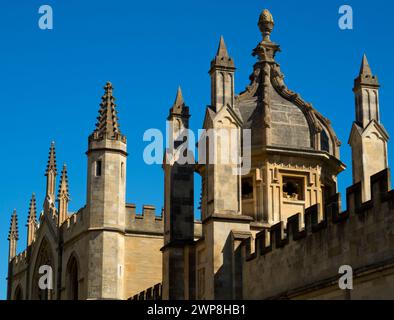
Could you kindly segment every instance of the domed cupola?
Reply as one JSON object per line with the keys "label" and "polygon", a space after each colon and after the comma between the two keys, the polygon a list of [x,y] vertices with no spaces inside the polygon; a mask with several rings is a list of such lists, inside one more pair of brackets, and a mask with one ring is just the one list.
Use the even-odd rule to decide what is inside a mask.
{"label": "domed cupola", "polygon": [[288,216],[301,212],[306,208],[315,204],[324,205],[324,199],[337,192],[336,176],[346,167],[340,162],[340,143],[328,119],[323,116],[309,103],[303,100],[301,96],[287,87],[279,65],[275,60],[276,53],[280,51],[280,46],[271,40],[271,34],[275,25],[273,17],[268,10],[264,10],[261,15],[258,24],[264,38],[253,51],[258,60],[250,77],[251,82],[244,92],[235,97],[234,109],[243,121],[243,129],[250,129],[252,136],[252,165],[254,169],[250,176],[243,178],[243,213],[254,217],[257,221],[273,223],[286,220]]}

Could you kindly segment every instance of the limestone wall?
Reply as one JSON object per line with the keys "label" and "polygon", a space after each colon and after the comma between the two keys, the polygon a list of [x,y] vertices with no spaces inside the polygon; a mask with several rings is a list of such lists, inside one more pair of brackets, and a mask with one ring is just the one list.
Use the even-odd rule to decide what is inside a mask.
{"label": "limestone wall", "polygon": [[244,261],[242,270],[243,298],[248,299],[292,298],[350,298],[338,289],[339,269],[343,264],[352,266],[355,278],[355,287],[349,296],[366,299],[382,298],[393,299],[394,295],[394,191],[389,191],[390,185],[389,171],[385,170],[371,178],[372,201],[361,203],[361,183],[349,188],[347,192],[348,210],[341,213],[340,195],[336,196],[327,203],[324,220],[318,224],[318,205],[306,210],[305,217],[305,228],[301,228],[301,215],[296,215],[288,219],[286,231],[283,222],[258,234],[255,244],[255,252],[251,252],[250,238],[242,243]]}

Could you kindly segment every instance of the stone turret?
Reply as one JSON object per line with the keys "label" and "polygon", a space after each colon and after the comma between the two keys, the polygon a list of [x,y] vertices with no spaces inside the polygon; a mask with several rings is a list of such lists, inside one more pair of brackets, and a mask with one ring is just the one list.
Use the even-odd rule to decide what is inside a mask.
{"label": "stone turret", "polygon": [[234,104],[234,75],[236,70],[233,59],[229,56],[226,45],[223,36],[221,36],[216,56],[211,63],[211,67],[209,73],[211,77],[211,105],[214,110],[219,111],[223,106],[228,105],[233,108]]}
{"label": "stone turret", "polygon": [[46,194],[44,204],[44,212],[49,213],[55,211],[55,198],[56,178],[57,174],[56,157],[55,144],[53,141],[50,148],[47,166],[46,170],[45,175],[47,179],[46,184]]}
{"label": "stone turret", "polygon": [[10,229],[8,237],[9,243],[9,261],[13,261],[11,260],[16,256],[17,246],[17,242],[19,239],[18,222],[17,213],[15,209],[14,211],[11,218]]}
{"label": "stone turret", "polygon": [[36,197],[34,193],[33,194],[30,203],[28,216],[27,225],[27,246],[29,246],[34,242],[37,228],[38,226],[37,222],[36,201]]}
{"label": "stone turret", "polygon": [[60,227],[67,218],[68,214],[68,204],[70,200],[69,188],[68,183],[67,168],[66,164],[64,164],[61,176],[58,194],[57,198],[58,206],[58,226]]}
{"label": "stone turret", "polygon": [[[87,153],[88,163],[87,204],[86,208],[89,213],[89,227],[96,235],[92,237],[89,243],[89,271],[88,288],[88,298],[93,299],[98,298],[123,299],[124,243],[126,208],[125,196],[126,188],[126,168],[127,152],[126,137],[120,132],[112,84],[108,81],[104,88],[105,92],[102,98],[96,128],[89,138],[89,145]],[[102,268],[99,272],[96,268]]]}
{"label": "stone turret", "polygon": [[349,140],[352,149],[353,169],[353,183],[361,182],[362,186],[362,197],[363,201],[367,201],[371,199],[370,186],[370,177],[388,167],[387,144],[389,137],[381,122],[379,100],[379,91],[380,85],[377,76],[373,75],[369,63],[365,54],[362,60],[359,76],[355,80],[354,85],[356,120],[353,124]]}
{"label": "stone turret", "polygon": [[165,180],[164,240],[163,255],[163,298],[173,300],[181,300],[189,298],[189,294],[193,291],[193,277],[191,277],[192,271],[189,269],[194,267],[190,260],[188,245],[192,244],[194,237],[194,164],[188,163],[186,159],[180,160],[179,156],[189,155],[187,129],[189,129],[189,110],[184,101],[181,89],[179,86],[175,101],[170,110],[168,119],[169,125],[169,148],[166,152],[166,157],[164,166]]}

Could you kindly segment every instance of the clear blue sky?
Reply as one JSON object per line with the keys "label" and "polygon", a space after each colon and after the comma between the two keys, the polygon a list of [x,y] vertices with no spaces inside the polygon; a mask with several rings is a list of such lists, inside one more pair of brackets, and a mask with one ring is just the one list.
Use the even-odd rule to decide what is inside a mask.
{"label": "clear blue sky", "polygon": [[[255,60],[250,53],[262,38],[256,24],[261,10],[267,6],[272,12],[277,23],[271,39],[281,44],[283,52],[277,56],[290,88],[298,92],[331,120],[342,143],[342,159],[348,166],[348,170],[340,176],[341,191],[351,183],[350,151],[347,142],[354,115],[353,81],[359,70],[362,54],[366,52],[373,70],[379,77],[381,84],[381,109],[384,126],[393,136],[394,69],[392,40],[394,3],[386,0],[364,1],[315,1],[209,0],[93,1],[50,1],[3,1],[1,6],[0,83],[1,130],[0,183],[0,299],[5,298],[8,248],[7,237],[11,212],[14,208],[18,209],[20,236],[18,252],[25,248],[27,211],[31,193],[36,192],[38,199],[38,210],[42,208],[45,180],[44,174],[50,142],[56,140],[58,165],[67,162],[72,199],[71,210],[75,211],[85,204],[87,138],[94,128],[103,85],[108,79],[114,83],[122,132],[127,135],[129,152],[128,164],[127,201],[136,204],[139,209],[145,204],[153,204],[161,209],[163,202],[163,176],[160,166],[147,167],[141,157],[145,144],[142,140],[143,132],[150,127],[164,129],[166,117],[175,97],[177,86],[181,84],[187,104],[191,107],[192,129],[201,128],[205,107],[210,101],[209,63],[216,51],[220,35],[224,35],[228,49],[238,68],[236,75],[236,89],[238,93],[246,87]],[[45,4],[51,4],[54,11],[54,31],[43,31],[38,28],[38,7]],[[341,31],[338,27],[338,8],[344,4],[351,4],[354,11],[354,31]],[[390,143],[390,158],[393,159],[393,149]]]}

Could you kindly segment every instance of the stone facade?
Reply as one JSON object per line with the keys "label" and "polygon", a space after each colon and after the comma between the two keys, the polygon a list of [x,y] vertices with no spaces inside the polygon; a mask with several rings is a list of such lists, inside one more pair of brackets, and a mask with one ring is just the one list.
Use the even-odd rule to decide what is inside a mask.
{"label": "stone facade", "polygon": [[[143,290],[160,282],[162,277],[161,254],[160,250],[163,245],[163,222],[162,215],[158,216],[154,206],[144,206],[142,214],[137,214],[135,205],[125,203],[127,150],[126,138],[120,133],[111,84],[107,83],[101,105],[96,129],[89,138],[88,157],[87,198],[86,206],[74,214],[68,212],[69,193],[66,166],[62,172],[58,194],[55,198],[55,189],[57,172],[56,164],[55,145],[51,145],[46,175],[47,179],[47,191],[44,207],[37,222],[36,202],[34,194],[30,206],[28,224],[28,238],[27,249],[16,256],[16,242],[18,238],[17,215],[13,213],[11,230],[9,235],[10,245],[8,287],[8,299],[126,299]],[[41,290],[38,285],[39,267],[46,264],[52,268],[53,290]]]}
{"label": "stone facade", "polygon": [[[55,147],[51,145],[46,173],[47,189],[43,211],[37,222],[36,197],[32,197],[29,210],[27,249],[17,256],[16,243],[19,237],[17,213],[12,214],[9,241],[8,299],[163,299],[167,300],[196,299],[394,299],[394,194],[391,190],[387,154],[388,135],[381,122],[379,100],[379,84],[364,55],[359,76],[355,79],[356,115],[349,141],[352,148],[354,185],[347,190],[347,211],[341,212],[341,197],[337,193],[337,177],[346,167],[340,160],[340,143],[329,121],[299,95],[287,87],[279,65],[275,59],[281,47],[270,39],[275,23],[270,11],[264,9],[258,23],[263,39],[252,52],[257,58],[247,89],[235,95],[236,68],[222,36],[216,55],[210,64],[211,90],[211,103],[206,109],[202,127],[206,130],[199,142],[199,163],[195,164],[187,145],[190,114],[179,88],[167,119],[170,124],[170,145],[164,156],[164,208],[160,217],[152,206],[144,206],[142,215],[137,215],[135,206],[125,202],[127,155],[127,141],[120,131],[112,85],[106,84],[96,128],[89,138],[86,206],[74,214],[68,212],[69,193],[66,166],[62,170],[58,195],[54,196],[57,173]],[[339,267],[350,264],[354,271],[354,291],[339,290]],[[38,286],[41,265],[52,266],[53,290],[41,290]],[[194,215],[194,181],[201,178],[201,221],[196,221]],[[229,149],[250,164],[250,170],[242,173],[239,163],[225,162]],[[181,155],[189,155],[189,162],[183,163]],[[250,148],[245,150],[248,140],[248,131],[250,135]],[[222,134],[218,139],[209,132]],[[225,138],[231,136],[231,145]]]}

